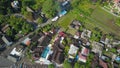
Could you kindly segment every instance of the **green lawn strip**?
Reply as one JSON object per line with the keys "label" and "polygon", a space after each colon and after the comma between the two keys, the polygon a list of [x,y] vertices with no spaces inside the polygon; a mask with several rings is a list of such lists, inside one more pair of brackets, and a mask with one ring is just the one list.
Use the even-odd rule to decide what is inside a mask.
{"label": "green lawn strip", "polygon": [[68,12],[65,16],[61,17],[58,21],[57,24],[63,28],[65,31],[67,27],[68,28],[71,22],[75,19],[76,19],[76,13],[75,15],[73,14],[71,13],[73,12]]}
{"label": "green lawn strip", "polygon": [[68,29],[67,33],[69,33],[73,35],[75,35],[75,34],[77,30],[73,29]]}
{"label": "green lawn strip", "polygon": [[115,24],[118,25],[120,28],[120,22],[118,23]]}
{"label": "green lawn strip", "polygon": [[[115,24],[115,23],[117,19],[118,18],[114,16],[103,10],[99,7],[97,8],[96,8],[89,19],[90,21],[90,19],[94,22],[90,22],[97,25],[96,26],[100,27],[102,30],[103,31],[109,33],[107,32],[111,32],[115,34],[116,35],[120,36],[120,28],[116,25]],[[119,34],[118,35],[118,33],[119,33]]]}

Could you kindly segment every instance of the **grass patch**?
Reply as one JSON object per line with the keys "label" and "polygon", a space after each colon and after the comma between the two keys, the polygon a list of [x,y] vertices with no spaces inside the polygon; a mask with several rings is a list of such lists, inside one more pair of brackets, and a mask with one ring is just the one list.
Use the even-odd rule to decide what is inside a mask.
{"label": "grass patch", "polygon": [[63,28],[64,29],[68,28],[68,27],[73,20],[76,19],[77,15],[76,14],[72,14],[72,11],[69,12],[64,16],[59,19],[57,23],[57,24]]}
{"label": "grass patch", "polygon": [[100,27],[103,32],[108,33],[112,33],[120,37],[120,29],[115,23],[118,18],[109,13],[105,11],[99,7],[97,7],[94,11],[89,19],[90,20],[94,21],[92,23],[96,25],[94,26]]}

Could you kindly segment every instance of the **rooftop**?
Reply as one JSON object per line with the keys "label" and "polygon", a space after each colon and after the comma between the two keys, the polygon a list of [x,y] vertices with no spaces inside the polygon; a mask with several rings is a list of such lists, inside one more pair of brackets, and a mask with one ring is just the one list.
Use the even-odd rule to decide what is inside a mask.
{"label": "rooftop", "polygon": [[84,56],[79,52],[79,61],[86,62],[87,58],[88,57]]}
{"label": "rooftop", "polygon": [[29,46],[31,42],[30,40],[32,39],[28,38],[27,38],[23,41],[22,42],[23,44],[27,46]]}
{"label": "rooftop", "polygon": [[79,48],[75,46],[72,44],[71,43],[70,48],[68,54],[74,56],[75,56]]}

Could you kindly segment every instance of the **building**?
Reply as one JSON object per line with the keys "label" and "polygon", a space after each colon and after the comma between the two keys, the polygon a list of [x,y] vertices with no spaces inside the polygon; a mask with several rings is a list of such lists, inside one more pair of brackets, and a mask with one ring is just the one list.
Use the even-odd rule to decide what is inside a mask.
{"label": "building", "polygon": [[32,53],[32,56],[33,60],[36,60],[34,61],[39,60],[40,57],[45,47],[35,47],[37,46],[33,47],[35,46],[32,47],[30,52]]}
{"label": "building", "polygon": [[9,38],[6,36],[2,36],[2,39],[5,44],[9,46],[13,43],[10,38]]}
{"label": "building", "polygon": [[101,56],[102,50],[104,45],[98,42],[93,42],[92,45],[92,50],[91,51],[97,54],[99,54],[99,56]]}
{"label": "building", "polygon": [[93,33],[89,30],[84,29],[81,35],[81,38],[86,39],[87,39],[91,37],[91,33]]}
{"label": "building", "polygon": [[73,20],[71,24],[70,23],[70,27],[77,29],[79,29],[81,25],[81,23],[77,20]]}
{"label": "building", "polygon": [[10,30],[9,24],[6,24],[1,30],[4,34],[9,28]]}
{"label": "building", "polygon": [[19,1],[13,1],[12,3],[11,1],[11,6],[16,9],[19,8]]}
{"label": "building", "polygon": [[78,60],[83,62],[86,63],[87,59],[87,57],[83,55],[79,52],[78,56],[79,54],[79,59]]}
{"label": "building", "polygon": [[14,48],[13,49],[10,53],[7,58],[12,61],[15,62],[19,61],[23,55],[24,49],[25,49],[23,45],[19,45]]}
{"label": "building", "polygon": [[57,64],[62,64],[63,63],[65,58],[64,54],[63,50],[64,51],[63,47],[64,48],[59,42],[56,42],[54,46],[53,44],[53,48],[52,61],[53,61]]}
{"label": "building", "polygon": [[99,65],[103,68],[108,68],[108,67],[107,63],[100,59],[99,60]]}
{"label": "building", "polygon": [[88,56],[89,52],[89,49],[88,49],[84,47],[83,46],[81,53],[82,55],[87,56]]}
{"label": "building", "polygon": [[76,55],[79,48],[77,47],[72,44],[70,44],[70,48],[68,52],[69,56],[69,58],[74,59],[74,58]]}
{"label": "building", "polygon": [[26,38],[23,42],[22,40],[22,44],[27,45],[25,46],[29,46],[31,42],[31,39],[30,38]]}
{"label": "building", "polygon": [[79,31],[77,31],[74,36],[75,39],[79,39],[81,35],[81,32]]}

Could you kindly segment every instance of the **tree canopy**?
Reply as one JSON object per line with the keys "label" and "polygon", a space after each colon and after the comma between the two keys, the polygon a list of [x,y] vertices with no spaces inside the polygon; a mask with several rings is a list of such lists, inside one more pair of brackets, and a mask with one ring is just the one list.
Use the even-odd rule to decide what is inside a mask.
{"label": "tree canopy", "polygon": [[58,8],[57,10],[58,6],[57,8],[58,4],[59,3],[57,3],[53,0],[46,0],[42,7],[42,11],[45,13],[48,18],[50,18],[56,15]]}
{"label": "tree canopy", "polygon": [[0,0],[0,14],[3,15],[7,14],[12,12],[11,8],[11,4],[10,0]]}

